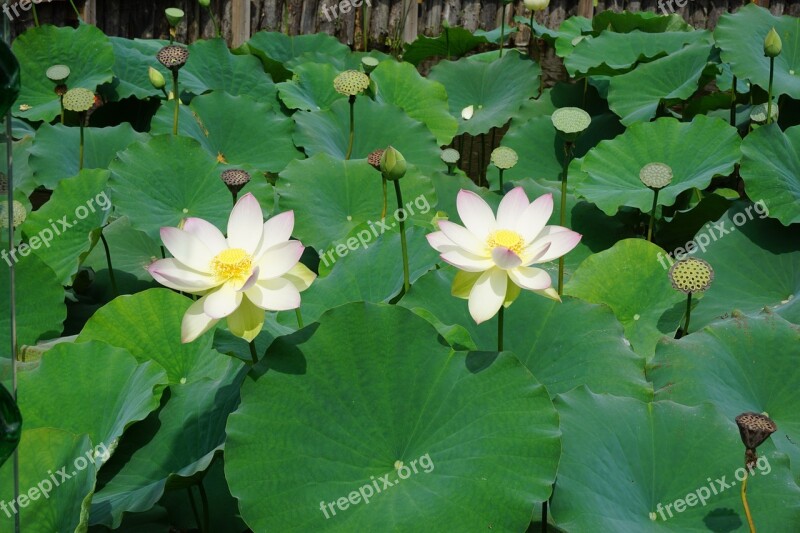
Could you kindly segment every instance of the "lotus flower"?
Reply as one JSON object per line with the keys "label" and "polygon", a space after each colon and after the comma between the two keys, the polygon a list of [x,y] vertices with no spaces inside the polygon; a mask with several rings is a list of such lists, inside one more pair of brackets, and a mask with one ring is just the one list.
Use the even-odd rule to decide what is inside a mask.
{"label": "lotus flower", "polygon": [[574,248],[581,239],[581,235],[564,227],[545,225],[553,212],[552,194],[543,195],[531,203],[522,187],[517,187],[506,194],[500,204],[496,218],[491,208],[479,195],[462,189],[457,196],[457,209],[464,226],[445,220],[438,220],[439,231],[428,235],[428,241],[441,255],[442,259],[460,270],[454,281],[453,295],[468,298],[470,315],[479,324],[493,317],[503,305],[508,306],[523,289],[560,301],[558,294],[552,287],[550,275],[542,269],[532,266],[559,258]]}
{"label": "lotus flower", "polygon": [[222,318],[227,318],[228,326],[232,333],[249,341],[255,338],[263,326],[265,310],[276,311],[296,309],[301,304],[300,292],[308,288],[316,276],[299,261],[304,249],[300,241],[290,240],[294,224],[293,210],[271,217],[265,224],[259,203],[252,194],[248,193],[236,202],[228,221],[227,238],[213,224],[198,218],[187,218],[182,228],[166,227],[161,229],[162,242],[174,257],[155,261],[147,268],[154,279],[166,287],[203,296],[189,307],[182,321],[182,343],[190,342],[209,330]]}

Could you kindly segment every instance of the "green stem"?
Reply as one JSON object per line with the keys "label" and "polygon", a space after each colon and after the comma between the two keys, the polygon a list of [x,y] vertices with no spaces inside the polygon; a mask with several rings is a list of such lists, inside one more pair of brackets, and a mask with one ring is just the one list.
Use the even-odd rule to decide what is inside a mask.
{"label": "green stem", "polygon": [[63,95],[59,97],[60,99],[60,114],[61,124],[64,125],[65,121],[65,109],[63,103]]}
{"label": "green stem", "polygon": [[172,74],[173,74],[173,97],[175,101],[174,115],[173,126],[173,135],[177,136],[178,134],[179,110],[180,102],[178,90],[178,70],[174,70]]}
{"label": "green stem", "polygon": [[161,88],[163,95],[164,93],[165,101],[167,101],[169,100],[169,94],[164,87]]}
{"label": "green stem", "polygon": [[451,60],[450,42],[449,37],[449,27],[445,27],[444,30],[446,42],[447,56],[446,56],[448,61]]}
{"label": "green stem", "polygon": [[501,26],[500,49],[499,55],[502,59],[503,54],[505,30],[506,8],[507,4],[503,3],[502,13]]}
{"label": "green stem", "polygon": [[737,82],[737,78],[734,74],[732,81],[731,99],[730,120],[730,125],[736,127],[736,104],[737,94],[736,90]]}
{"label": "green stem", "polygon": [[[405,224],[404,220],[399,220],[400,233],[403,262],[404,284],[404,292],[407,293],[410,288],[410,278],[408,254],[405,230]],[[398,207],[398,212],[402,212],[404,207],[401,189],[399,180],[394,180],[395,189]]]}
{"label": "green stem", "polygon": [[497,337],[498,347],[498,352],[503,352],[504,328],[504,307],[502,304],[498,313],[498,333]]}
{"label": "green stem", "polygon": [[753,521],[749,505],[747,500],[746,491],[748,475],[745,471],[745,477],[742,482],[741,489],[741,496],[750,533],[756,533],[756,529]]}
{"label": "green stem", "polygon": [[107,266],[109,273],[109,278],[112,288],[115,297],[119,296],[119,293],[111,258],[110,248],[101,228],[100,237],[103,244],[106,257]]}
{"label": "green stem", "polygon": [[502,194],[503,190],[503,169],[499,169],[499,190]]}
{"label": "green stem", "polygon": [[772,105],[772,92],[773,86],[774,64],[774,57],[770,57],[770,65],[769,80],[768,91],[767,114],[766,124],[769,125],[772,121],[771,113]]}
{"label": "green stem", "polygon": [[79,170],[83,170],[84,156],[84,128],[85,116],[84,112],[79,114],[80,126],[80,131],[79,154]]}
{"label": "green stem", "polygon": [[685,316],[685,321],[683,329],[682,336],[686,336],[688,334],[688,330],[690,321],[691,307],[692,293],[690,292],[687,297],[687,304]]}
{"label": "green stem", "polygon": [[480,186],[482,182],[486,183],[488,189],[488,182],[485,178],[486,167],[485,160],[485,134],[482,133],[480,136],[480,164],[478,180],[478,185]]}
{"label": "green stem", "polygon": [[210,529],[210,513],[208,497],[203,484],[202,480],[198,483],[198,487],[201,499],[201,502],[203,510],[203,524],[201,528],[201,533],[207,533]]}
{"label": "green stem", "polygon": [[648,226],[647,239],[648,241],[653,242],[652,238],[653,230],[655,219],[659,189],[654,189],[654,197]]}
{"label": "green stem", "polygon": [[348,148],[346,154],[345,160],[349,160],[351,156],[354,142],[354,110],[355,96],[349,96],[350,114],[350,127]]}
{"label": "green stem", "polygon": [[200,516],[198,512],[194,496],[191,489],[191,485],[186,488],[189,498],[191,507],[198,529],[201,529],[201,525]]}
{"label": "green stem", "polygon": [[296,318],[298,324],[298,328],[301,329],[305,326],[304,325],[302,317],[301,309],[299,307],[295,309]]}
{"label": "green stem", "polygon": [[258,356],[256,350],[255,342],[250,340],[249,344],[250,354],[251,354],[252,364],[254,365],[258,363]]}
{"label": "green stem", "polygon": [[74,0],[69,0],[70,3],[75,13],[79,20],[81,19],[80,13],[78,9],[76,7],[73,1]]}
{"label": "green stem", "polygon": [[32,13],[34,21],[35,27],[39,27],[40,26],[39,22],[35,2],[31,4],[32,9]]}
{"label": "green stem", "polygon": [[213,11],[209,5],[207,8],[210,17],[214,27],[216,36],[217,38],[221,37],[221,32],[215,17],[214,16]]}
{"label": "green stem", "polygon": [[238,192],[231,189],[232,199],[233,204],[235,208],[235,206],[238,200]]}
{"label": "green stem", "polygon": [[[560,210],[560,226],[564,227],[566,222],[566,209],[567,183],[568,167],[570,163],[572,152],[572,142],[566,141],[564,145],[564,152],[565,152],[562,176]],[[558,288],[558,293],[560,297],[563,293],[564,261],[564,257],[559,257]]]}
{"label": "green stem", "polygon": [[381,216],[381,220],[384,220],[386,217],[388,206],[388,185],[386,177],[382,177],[383,202],[382,212]]}

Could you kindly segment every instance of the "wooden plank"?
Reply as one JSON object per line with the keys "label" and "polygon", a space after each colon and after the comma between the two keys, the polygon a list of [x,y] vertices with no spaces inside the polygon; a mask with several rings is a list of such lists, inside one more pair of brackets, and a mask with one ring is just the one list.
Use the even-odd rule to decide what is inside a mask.
{"label": "wooden plank", "polygon": [[403,36],[403,40],[408,43],[414,41],[418,34],[418,25],[419,21],[418,14],[418,4],[417,0],[405,0],[405,16],[406,14]]}
{"label": "wooden plank", "polygon": [[589,18],[593,18],[594,10],[593,0],[579,0],[578,5],[577,14],[584,17]]}
{"label": "wooden plank", "polygon": [[86,0],[81,11],[83,20],[88,24],[97,25],[97,11],[96,0]]}
{"label": "wooden plank", "polygon": [[251,33],[251,5],[250,0],[232,0],[231,29],[232,32],[230,42],[232,48],[237,48],[249,40]]}

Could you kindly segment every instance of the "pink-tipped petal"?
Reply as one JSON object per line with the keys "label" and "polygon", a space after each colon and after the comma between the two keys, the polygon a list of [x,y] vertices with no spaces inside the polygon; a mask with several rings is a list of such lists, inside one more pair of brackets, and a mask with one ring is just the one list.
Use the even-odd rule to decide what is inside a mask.
{"label": "pink-tipped petal", "polygon": [[227,242],[221,231],[214,225],[200,218],[189,218],[184,221],[183,230],[194,235],[213,253],[217,254],[228,248]]}
{"label": "pink-tipped petal", "polygon": [[254,254],[254,258],[258,261],[263,253],[273,247],[283,243],[289,240],[293,231],[295,220],[294,211],[287,211],[272,217],[264,223],[262,240]]}
{"label": "pink-tipped petal", "polygon": [[208,331],[216,325],[218,320],[211,317],[204,313],[205,296],[192,304],[187,311],[182,319],[181,332],[181,343],[188,343],[193,341]]}
{"label": "pink-tipped petal", "polygon": [[582,235],[567,228],[556,226],[547,226],[540,234],[538,239],[532,244],[533,249],[548,243],[551,247],[535,262],[542,263],[554,260],[564,255],[573,249],[579,242],[582,237]]}
{"label": "pink-tipped petal", "polygon": [[542,245],[535,248],[533,246],[529,246],[525,249],[523,251],[521,255],[523,266],[530,266],[530,265],[540,261],[540,260],[548,251],[551,245],[551,242],[547,242]]}
{"label": "pink-tipped petal", "polygon": [[261,207],[252,193],[248,193],[238,200],[230,215],[227,228],[228,234],[227,242],[230,248],[239,248],[252,255],[256,250],[262,238],[264,221]]}
{"label": "pink-tipped petal", "polygon": [[441,231],[438,231],[433,233],[427,234],[426,237],[430,245],[436,250],[440,252],[445,252],[457,247],[457,245],[451,240]]}
{"label": "pink-tipped petal", "polygon": [[169,227],[161,228],[160,235],[165,246],[174,257],[176,259],[191,269],[203,273],[210,274],[211,270],[210,266],[215,254],[196,236],[179,228]]}
{"label": "pink-tipped petal", "polygon": [[463,250],[457,249],[452,249],[439,255],[446,262],[462,270],[469,272],[481,272],[494,267],[493,261],[489,258],[477,256]]}
{"label": "pink-tipped petal", "polygon": [[509,249],[501,246],[496,246],[491,253],[493,261],[497,267],[505,270],[514,268],[521,265],[522,261],[516,253]]}
{"label": "pink-tipped petal", "polygon": [[449,221],[441,220],[438,224],[441,231],[446,237],[458,246],[466,251],[479,256],[485,255],[487,250],[485,242],[479,239],[464,227]]}
{"label": "pink-tipped petal", "polygon": [[530,204],[525,210],[517,222],[516,230],[523,238],[526,244],[531,243],[545,227],[553,212],[553,195],[549,193],[539,197]]}
{"label": "pink-tipped petal", "polygon": [[516,187],[505,195],[499,205],[497,213],[497,227],[515,231],[518,226],[518,222],[521,218],[530,204],[528,197],[522,187]]}
{"label": "pink-tipped petal", "polygon": [[259,277],[260,271],[260,267],[256,266],[250,276],[245,282],[242,287],[238,289],[238,292],[244,292],[251,287],[256,283]]}
{"label": "pink-tipped petal", "polygon": [[475,193],[467,190],[462,189],[458,194],[457,199],[457,209],[462,222],[467,229],[480,240],[485,240],[490,232],[494,231],[497,225],[494,214],[490,206],[479,196]]}
{"label": "pink-tipped petal", "polygon": [[278,278],[269,280],[260,281],[247,291],[246,295],[255,305],[263,309],[273,311],[281,311],[295,309],[299,307],[301,302],[299,291],[291,281],[283,278]]}
{"label": "pink-tipped petal", "polygon": [[477,324],[484,322],[492,318],[499,310],[505,299],[507,287],[507,275],[505,271],[494,268],[482,274],[470,292],[468,305],[470,314]]}
{"label": "pink-tipped petal", "polygon": [[241,304],[243,293],[236,291],[232,284],[226,283],[217,290],[209,294],[205,297],[204,312],[213,318],[220,319],[229,315]]}
{"label": "pink-tipped petal", "polygon": [[272,247],[262,257],[259,264],[260,269],[259,280],[264,280],[276,278],[282,276],[298,263],[302,255],[305,248],[300,241],[292,240],[294,241],[287,241],[280,245]]}
{"label": "pink-tipped petal", "polygon": [[507,272],[509,276],[516,285],[524,289],[538,291],[544,290],[550,287],[552,283],[550,276],[547,272],[538,268],[520,267]]}
{"label": "pink-tipped petal", "polygon": [[148,266],[147,270],[158,283],[175,290],[187,292],[201,292],[215,287],[218,284],[213,276],[189,269],[179,262],[171,258],[156,261]]}

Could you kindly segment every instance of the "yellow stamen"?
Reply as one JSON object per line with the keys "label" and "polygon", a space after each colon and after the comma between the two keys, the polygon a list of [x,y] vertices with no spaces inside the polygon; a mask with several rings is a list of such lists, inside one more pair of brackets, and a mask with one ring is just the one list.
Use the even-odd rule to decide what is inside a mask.
{"label": "yellow stamen", "polygon": [[504,247],[509,249],[518,255],[521,253],[525,245],[524,238],[516,232],[504,229],[491,233],[487,241],[487,245],[491,250],[499,246]]}
{"label": "yellow stamen", "polygon": [[214,257],[211,263],[211,269],[215,276],[219,282],[224,282],[232,280],[243,282],[252,274],[252,258],[245,250],[237,248],[231,248],[225,250]]}

